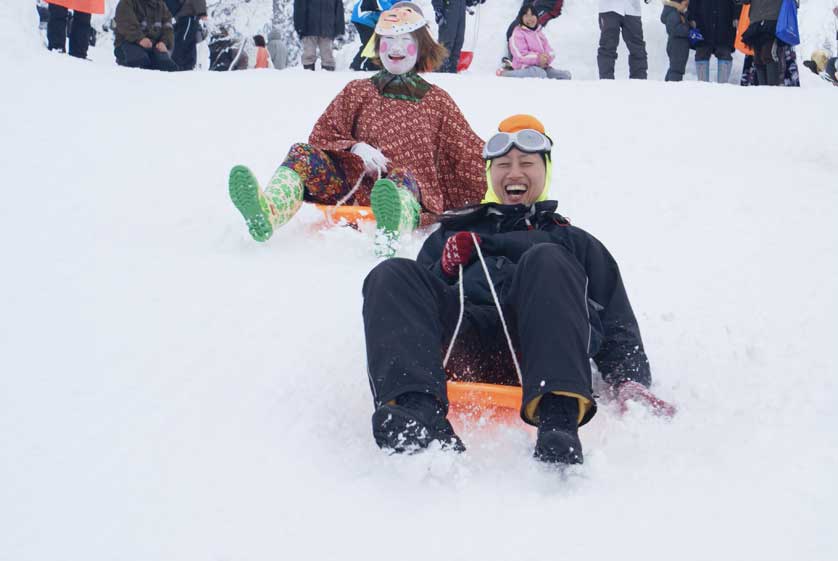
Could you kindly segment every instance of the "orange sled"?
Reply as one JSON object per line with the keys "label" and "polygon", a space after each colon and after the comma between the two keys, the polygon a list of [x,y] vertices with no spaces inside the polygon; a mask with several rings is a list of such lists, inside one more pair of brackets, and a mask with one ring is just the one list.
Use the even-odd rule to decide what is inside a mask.
{"label": "orange sled", "polygon": [[522,390],[520,386],[513,386],[482,383],[448,381],[447,386],[447,392],[451,410],[455,417],[461,415],[473,419],[477,419],[488,413],[494,421],[509,424],[520,421],[520,411],[522,399]]}
{"label": "orange sled", "polygon": [[374,222],[375,220],[371,207],[365,206],[356,206],[348,205],[337,207],[330,205],[315,204],[318,210],[323,213],[326,220],[333,224],[338,224],[344,221],[348,224],[352,224],[357,225],[363,222]]}

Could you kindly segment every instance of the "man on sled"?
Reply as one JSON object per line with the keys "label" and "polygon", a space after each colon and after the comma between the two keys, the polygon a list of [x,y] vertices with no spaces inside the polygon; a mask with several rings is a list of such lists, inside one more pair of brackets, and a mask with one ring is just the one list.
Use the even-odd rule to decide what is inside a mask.
{"label": "man on sled", "polygon": [[650,393],[651,374],[640,333],[615,260],[600,242],[556,213],[557,201],[548,200],[552,143],[537,118],[519,114],[503,121],[482,150],[490,184],[482,204],[444,213],[439,229],[427,239],[416,260],[394,258],[376,265],[365,280],[363,309],[369,377],[375,405],[372,421],[374,440],[382,448],[398,452],[414,452],[437,440],[445,448],[461,451],[466,449],[446,418],[448,405],[443,355],[459,344],[466,355],[497,355],[498,349],[507,349],[523,391],[521,419],[538,428],[534,457],[547,463],[574,464],[584,461],[577,428],[591,419],[598,409],[592,392],[591,358],[621,404],[634,399],[667,416],[675,409]]}

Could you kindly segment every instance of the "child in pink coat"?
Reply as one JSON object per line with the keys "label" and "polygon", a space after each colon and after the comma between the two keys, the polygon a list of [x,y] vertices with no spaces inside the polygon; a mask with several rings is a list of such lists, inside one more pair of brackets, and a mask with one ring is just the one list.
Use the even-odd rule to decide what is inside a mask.
{"label": "child in pink coat", "polygon": [[509,47],[512,58],[511,63],[513,70],[498,70],[498,76],[522,78],[526,77],[560,79],[571,79],[570,71],[560,70],[550,66],[556,57],[540,27],[532,3],[527,1],[520,9],[517,20],[518,24],[515,28],[509,41]]}

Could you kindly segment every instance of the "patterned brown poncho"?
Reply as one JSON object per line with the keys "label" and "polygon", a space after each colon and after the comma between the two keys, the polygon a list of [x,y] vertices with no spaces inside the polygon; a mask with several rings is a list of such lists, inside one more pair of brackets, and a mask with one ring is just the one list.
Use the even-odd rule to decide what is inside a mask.
{"label": "patterned brown poncho", "polygon": [[[424,88],[420,99],[408,100],[409,96],[383,95],[376,84],[377,76],[372,79],[353,80],[343,89],[317,121],[309,138],[309,143],[325,151],[344,172],[348,184],[352,187],[364,172],[363,160],[348,151],[355,143],[364,142],[378,148],[390,161],[388,169],[401,168],[411,172],[418,182],[422,200],[421,226],[436,222],[436,215],[448,209],[479,203],[486,191],[485,164],[482,158],[483,141],[475,134],[451,97],[442,89],[422,81]],[[375,178],[366,177],[353,202],[359,205],[369,205],[369,195]]]}

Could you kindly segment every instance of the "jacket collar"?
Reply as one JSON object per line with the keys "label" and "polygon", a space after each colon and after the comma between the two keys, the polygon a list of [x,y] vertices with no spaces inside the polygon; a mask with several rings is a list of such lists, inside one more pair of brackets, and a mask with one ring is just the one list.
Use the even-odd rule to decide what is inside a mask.
{"label": "jacket collar", "polygon": [[447,211],[440,216],[440,221],[445,228],[450,229],[464,228],[480,223],[493,223],[495,232],[532,229],[538,229],[548,223],[567,223],[567,220],[556,212],[558,204],[554,199],[535,203],[531,205],[505,205],[494,203],[475,205]]}
{"label": "jacket collar", "polygon": [[431,85],[422,78],[414,71],[409,72],[402,75],[394,75],[385,70],[382,70],[370,78],[372,82],[381,95],[388,98],[404,100],[414,102],[419,102],[430,89]]}

